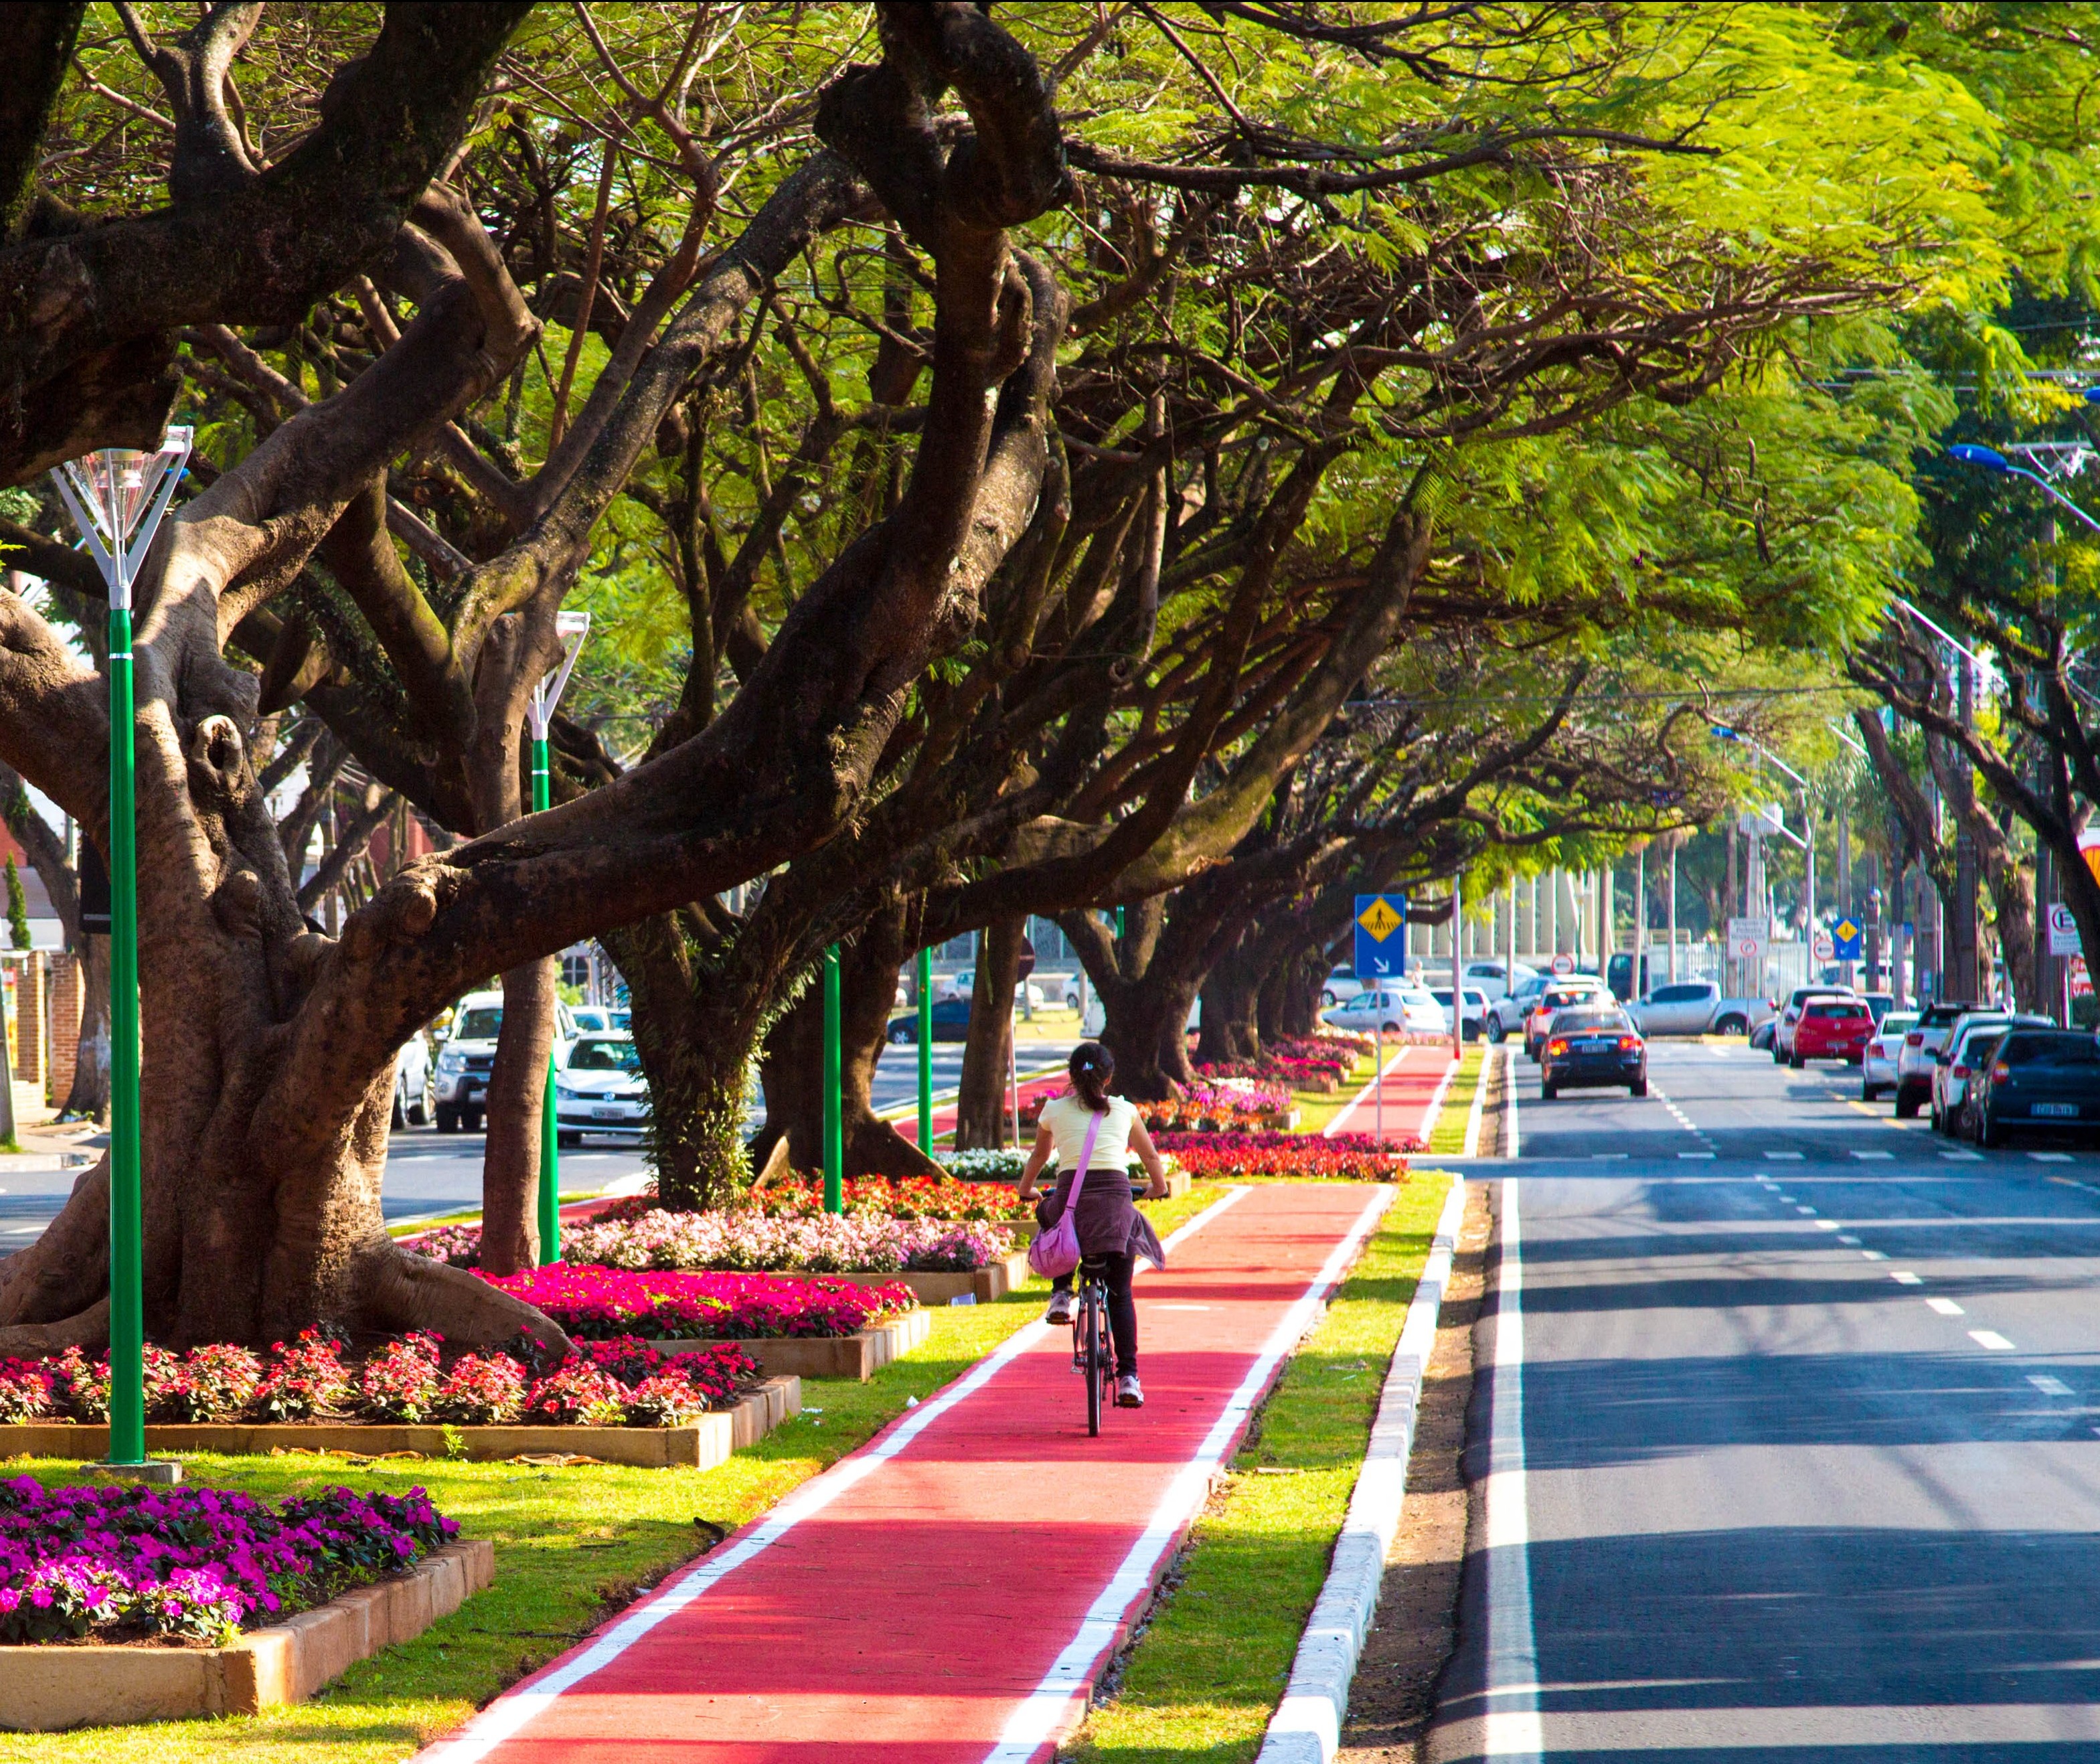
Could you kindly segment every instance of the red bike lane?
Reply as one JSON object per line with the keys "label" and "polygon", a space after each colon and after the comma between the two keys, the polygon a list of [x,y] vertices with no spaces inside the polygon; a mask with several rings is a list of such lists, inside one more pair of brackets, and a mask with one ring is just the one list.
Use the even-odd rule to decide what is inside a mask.
{"label": "red bike lane", "polygon": [[887,1764],[1019,1764],[1040,1757],[1083,1716],[1091,1686],[1203,1503],[1212,1471],[1237,1448],[1251,1412],[1394,1192],[1345,1185],[1278,1184],[1248,1188],[1207,1212],[1137,1284],[1145,1409],[1112,1411],[1099,1439],[1086,1435],[1083,1383],[1070,1370],[1070,1332],[1031,1324],[974,1368],[422,1754],[429,1764],[562,1764],[675,1756],[703,1764],[805,1764],[819,1759]]}

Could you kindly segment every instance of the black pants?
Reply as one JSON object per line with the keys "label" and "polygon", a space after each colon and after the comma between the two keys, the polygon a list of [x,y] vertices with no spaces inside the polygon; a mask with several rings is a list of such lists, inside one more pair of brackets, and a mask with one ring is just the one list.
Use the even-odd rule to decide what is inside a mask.
{"label": "black pants", "polygon": [[[1132,1255],[1106,1255],[1086,1258],[1103,1266],[1107,1311],[1118,1377],[1137,1375],[1137,1325],[1132,1290],[1136,1257]],[[1075,1276],[1068,1274],[1053,1278],[1052,1293],[1071,1293]]]}

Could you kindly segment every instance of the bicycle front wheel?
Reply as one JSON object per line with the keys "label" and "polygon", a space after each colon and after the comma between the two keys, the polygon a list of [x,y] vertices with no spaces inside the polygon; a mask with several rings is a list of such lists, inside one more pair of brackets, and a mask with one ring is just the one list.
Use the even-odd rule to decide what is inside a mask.
{"label": "bicycle front wheel", "polygon": [[1102,1326],[1103,1308],[1097,1294],[1089,1294],[1085,1304],[1085,1379],[1087,1388],[1088,1432],[1091,1436],[1098,1436],[1101,1430],[1106,1377],[1105,1350]]}

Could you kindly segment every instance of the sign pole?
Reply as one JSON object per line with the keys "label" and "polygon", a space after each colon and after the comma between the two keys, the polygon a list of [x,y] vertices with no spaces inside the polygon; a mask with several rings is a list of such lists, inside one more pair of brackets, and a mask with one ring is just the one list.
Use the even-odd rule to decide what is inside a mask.
{"label": "sign pole", "polygon": [[840,1039],[840,974],[837,946],[832,944],[825,951],[823,970],[823,1102],[824,1211],[835,1215],[843,1213],[843,1132]]}
{"label": "sign pole", "polygon": [[1463,1000],[1461,939],[1462,920],[1462,871],[1454,871],[1453,886],[1453,912],[1450,938],[1453,999],[1452,1014],[1452,1060],[1454,1065],[1462,1061],[1462,1028]]}
{"label": "sign pole", "polygon": [[916,961],[915,985],[917,1018],[918,1105],[918,1133],[920,1149],[930,1157],[933,1152],[931,947],[920,950]]}
{"label": "sign pole", "polygon": [[[555,1055],[550,1051],[543,1093],[540,1142],[540,1170],[538,1197],[539,1263],[544,1267],[561,1260],[558,1193],[559,1144],[557,1111]],[[549,747],[544,717],[535,716],[532,745],[532,806],[534,813],[545,812],[550,805]]]}

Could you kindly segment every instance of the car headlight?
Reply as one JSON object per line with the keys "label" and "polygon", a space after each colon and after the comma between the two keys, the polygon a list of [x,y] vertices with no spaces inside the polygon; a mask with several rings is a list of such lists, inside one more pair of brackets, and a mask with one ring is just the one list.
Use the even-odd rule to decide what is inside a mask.
{"label": "car headlight", "polygon": [[440,1053],[436,1062],[436,1069],[441,1074],[455,1076],[465,1068],[465,1056],[460,1052],[448,1049]]}
{"label": "car headlight", "polygon": [[587,1100],[588,1093],[577,1091],[557,1082],[555,1087],[556,1095],[558,1100],[574,1101]]}

